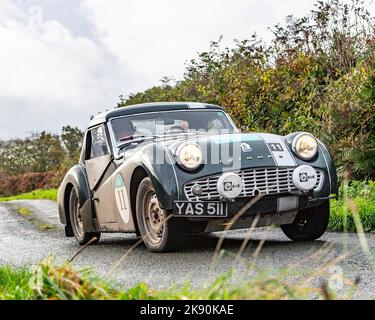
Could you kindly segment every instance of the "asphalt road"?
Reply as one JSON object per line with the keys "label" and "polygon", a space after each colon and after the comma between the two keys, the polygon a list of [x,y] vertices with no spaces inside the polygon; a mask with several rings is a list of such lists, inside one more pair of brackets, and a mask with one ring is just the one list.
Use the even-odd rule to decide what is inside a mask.
{"label": "asphalt road", "polygon": [[[140,281],[147,282],[152,288],[164,288],[190,280],[194,286],[200,286],[208,282],[219,274],[233,268],[237,269],[237,282],[254,275],[256,270],[267,270],[279,277],[281,270],[290,269],[286,276],[287,281],[296,282],[307,281],[312,272],[319,270],[318,276],[313,277],[309,285],[319,286],[322,280],[326,280],[344,293],[354,279],[360,278],[359,286],[354,296],[355,299],[375,298],[375,273],[372,269],[367,255],[363,252],[357,234],[327,233],[318,241],[302,243],[295,243],[288,240],[279,228],[271,230],[263,229],[256,229],[251,232],[249,242],[240,259],[236,261],[236,256],[246,236],[246,231],[233,231],[227,235],[222,247],[224,251],[216,264],[211,263],[220,234],[205,236],[197,236],[188,240],[182,252],[175,253],[157,254],[148,252],[143,244],[133,247],[138,242],[134,234],[104,234],[97,245],[88,247],[74,259],[73,263],[78,267],[92,267],[96,273],[109,279],[120,286],[128,287]],[[73,238],[66,238],[59,222],[56,203],[46,200],[36,200],[32,201],[16,201],[0,204],[0,264],[27,265],[33,266],[37,261],[51,255],[55,256],[57,261],[63,261],[70,258],[81,248]],[[370,252],[375,256],[375,234],[366,234],[365,239],[368,244]],[[17,212],[16,207],[25,207],[31,211],[31,215],[22,215]],[[342,273],[345,279],[343,284],[335,275]]]}

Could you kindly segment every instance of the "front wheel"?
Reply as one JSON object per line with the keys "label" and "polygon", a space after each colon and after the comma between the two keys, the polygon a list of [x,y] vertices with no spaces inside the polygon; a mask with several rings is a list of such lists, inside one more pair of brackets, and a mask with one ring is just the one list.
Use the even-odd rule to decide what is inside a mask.
{"label": "front wheel", "polygon": [[158,200],[152,183],[149,177],[145,177],[141,182],[138,188],[136,199],[136,212],[138,227],[143,241],[148,249],[153,252],[166,252],[177,251],[182,248],[185,236],[185,229],[182,219],[170,217],[167,211],[160,208]]}
{"label": "front wheel", "polygon": [[294,241],[310,241],[315,240],[319,238],[323,235],[327,228],[329,220],[330,207],[329,206],[329,202],[327,199],[322,205],[305,209],[298,212],[294,221],[292,224],[285,225],[281,225],[281,229],[287,237]]}
{"label": "front wheel", "polygon": [[75,188],[73,187],[70,194],[69,203],[69,207],[70,219],[73,233],[77,241],[80,245],[84,245],[90,241],[95,238],[92,243],[97,243],[100,238],[100,233],[96,232],[91,232],[89,233],[84,231],[82,216],[80,210],[79,199],[78,194]]}

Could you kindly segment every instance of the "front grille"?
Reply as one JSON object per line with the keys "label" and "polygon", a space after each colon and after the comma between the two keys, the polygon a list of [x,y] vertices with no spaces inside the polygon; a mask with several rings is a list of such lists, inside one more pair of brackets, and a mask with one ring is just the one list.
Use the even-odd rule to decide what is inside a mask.
{"label": "front grille", "polygon": [[[285,193],[297,190],[292,181],[292,175],[295,168],[282,168],[279,167],[275,168],[267,168],[247,169],[235,172],[242,178],[243,189],[239,197],[251,197],[260,193],[265,195]],[[217,182],[220,176],[220,174],[188,182],[184,186],[184,191],[188,200],[193,201],[198,201],[219,200],[220,196],[217,190]],[[314,188],[315,190],[319,190],[321,188],[323,180],[323,171],[316,169],[317,175],[317,182]],[[198,196],[193,195],[191,188],[196,184],[199,184],[202,188],[202,194]]]}

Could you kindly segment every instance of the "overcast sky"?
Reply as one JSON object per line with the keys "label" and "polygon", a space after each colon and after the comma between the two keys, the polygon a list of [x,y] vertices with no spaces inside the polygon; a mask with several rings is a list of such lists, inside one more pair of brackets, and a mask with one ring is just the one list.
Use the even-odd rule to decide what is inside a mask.
{"label": "overcast sky", "polygon": [[313,6],[314,0],[188,0],[33,0],[0,0],[0,140],[24,136],[33,131],[46,130],[59,133],[63,125],[76,125],[85,129],[90,115],[114,106],[120,94],[127,95],[158,84],[163,75],[180,79],[184,71],[185,62],[196,57],[196,53],[208,49],[209,42],[223,36],[223,45],[231,46],[234,39],[245,39],[255,32],[266,40],[272,37],[268,27],[285,20],[285,16],[291,14],[298,16],[305,15]]}

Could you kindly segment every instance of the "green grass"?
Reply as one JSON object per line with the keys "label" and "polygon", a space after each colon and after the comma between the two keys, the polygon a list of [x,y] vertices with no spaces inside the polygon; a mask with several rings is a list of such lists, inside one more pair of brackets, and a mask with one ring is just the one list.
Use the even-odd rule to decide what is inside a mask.
{"label": "green grass", "polygon": [[52,224],[49,223],[39,222],[37,224],[36,222],[36,226],[40,231],[55,230],[56,228],[56,226]]}
{"label": "green grass", "polygon": [[30,209],[26,208],[27,207],[16,206],[15,208],[18,214],[22,215],[23,216],[28,216],[32,214],[30,213],[32,213]]}
{"label": "green grass", "polygon": [[330,221],[328,229],[332,231],[343,231],[354,232],[358,231],[355,222],[355,218],[358,217],[365,232],[369,232],[375,230],[375,181],[354,181],[349,183],[345,183],[340,187],[339,198],[338,202],[335,200],[331,201],[331,208]]}
{"label": "green grass", "polygon": [[31,192],[17,195],[13,196],[0,198],[0,202],[4,202],[16,200],[29,200],[46,199],[56,201],[57,197],[57,189],[50,189],[46,190],[40,189],[39,190],[35,190]]}
{"label": "green grass", "polygon": [[96,276],[88,269],[77,271],[68,263],[56,266],[52,258],[48,258],[44,261],[39,263],[33,271],[23,268],[18,268],[7,266],[0,267],[0,299],[20,299],[24,300],[47,299],[105,299],[128,300],[189,299],[295,299],[308,299],[312,297],[320,299],[329,298],[338,298],[324,286],[320,288],[311,288],[286,284],[285,279],[285,274],[280,273],[280,275],[261,273],[257,276],[245,278],[241,281],[235,281],[233,271],[226,272],[207,285],[203,285],[199,288],[192,288],[189,282],[163,290],[154,290],[142,282],[127,290],[120,290]]}
{"label": "green grass", "polygon": [[0,267],[0,299],[16,300],[28,298],[33,296],[33,290],[29,285],[29,281],[32,275],[32,274],[28,269],[24,268],[15,269],[9,266]]}

